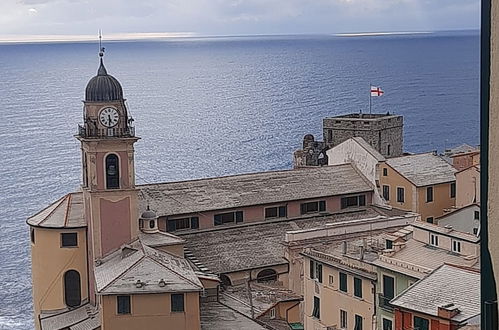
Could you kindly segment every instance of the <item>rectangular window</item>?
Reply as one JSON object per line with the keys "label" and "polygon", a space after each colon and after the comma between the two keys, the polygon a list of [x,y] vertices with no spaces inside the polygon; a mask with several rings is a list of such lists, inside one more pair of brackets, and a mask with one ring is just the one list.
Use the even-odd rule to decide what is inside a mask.
{"label": "rectangular window", "polygon": [[312,316],[318,319],[320,319],[320,298],[314,296],[314,300]]}
{"label": "rectangular window", "polygon": [[462,252],[461,251],[461,243],[462,242],[458,241],[453,240],[452,243],[452,251],[458,253]]}
{"label": "rectangular window", "polygon": [[341,209],[344,209],[350,207],[365,206],[366,202],[365,195],[359,195],[357,196],[342,197],[341,200]]}
{"label": "rectangular window", "polygon": [[271,218],[282,218],[287,216],[287,206],[280,206],[278,207],[273,207],[265,208],[265,217],[266,219]]}
{"label": "rectangular window", "polygon": [[339,275],[340,279],[340,283],[339,288],[340,286],[340,291],[345,292],[345,294],[348,290],[347,281],[347,274],[343,273],[340,272]]}
{"label": "rectangular window", "polygon": [[184,294],[171,294],[171,312],[184,312]]}
{"label": "rectangular window", "polygon": [[362,316],[358,315],[355,315],[355,325],[354,330],[362,330],[363,328],[363,320]]}
{"label": "rectangular window", "polygon": [[382,189],[383,191],[383,198],[387,201],[391,200],[390,199],[390,187],[387,185],[383,185]]}
{"label": "rectangular window", "polygon": [[235,213],[236,223],[244,222],[243,221],[243,211],[236,211]]}
{"label": "rectangular window", "polygon": [[393,324],[392,320],[387,319],[383,318],[382,323],[382,330],[393,330]]}
{"label": "rectangular window", "polygon": [[387,303],[388,302],[394,298],[394,292],[395,294],[394,285],[394,278],[390,276],[384,275],[383,276],[383,296]]}
{"label": "rectangular window", "polygon": [[406,202],[405,201],[405,189],[402,187],[397,187],[397,202],[402,203]]}
{"label": "rectangular window", "polygon": [[456,196],[456,183],[451,183],[450,186],[450,196],[451,198],[455,198]]}
{"label": "rectangular window", "polygon": [[333,275],[329,275],[329,281],[328,279],[329,286],[333,286],[334,280],[334,279]]}
{"label": "rectangular window", "polygon": [[342,310],[340,310],[340,328],[345,329],[347,329],[348,321],[347,323],[348,317],[348,315],[346,311]]}
{"label": "rectangular window", "polygon": [[61,233],[61,246],[64,247],[77,247],[77,233]]}
{"label": "rectangular window", "polygon": [[271,207],[269,208],[265,208],[265,218],[277,218],[278,214],[278,208],[276,207]]}
{"label": "rectangular window", "polygon": [[129,314],[131,313],[131,309],[130,296],[128,295],[124,295],[126,296],[117,296],[117,314]]}
{"label": "rectangular window", "polygon": [[474,211],[474,218],[475,220],[479,220],[480,218],[480,212],[478,211]]}
{"label": "rectangular window", "polygon": [[310,278],[313,279],[318,279],[316,280],[320,283],[322,283],[322,264],[313,260],[310,260]]}
{"label": "rectangular window", "polygon": [[239,222],[243,222],[243,212],[241,211],[237,211],[235,212],[229,212],[225,213],[217,214],[214,215],[214,224],[215,226],[224,224],[229,223]]}
{"label": "rectangular window", "polygon": [[383,176],[388,176],[388,169],[387,168],[383,168]]}
{"label": "rectangular window", "polygon": [[433,187],[427,187],[426,192],[426,200],[427,204],[429,202],[433,202]]}
{"label": "rectangular window", "polygon": [[438,246],[438,236],[433,234],[430,234],[430,245],[434,246]]}
{"label": "rectangular window", "polygon": [[316,263],[316,272],[315,272],[316,278],[320,284],[321,282],[322,284],[322,264],[318,263]]}
{"label": "rectangular window", "polygon": [[392,249],[393,247],[393,242],[392,240],[388,240],[387,238],[386,243],[386,249]]}
{"label": "rectangular window", "polygon": [[200,228],[199,227],[199,217],[187,217],[185,218],[173,219],[169,219],[167,222],[167,231],[172,232],[177,230],[194,229]]}
{"label": "rectangular window", "polygon": [[414,316],[414,329],[421,330],[429,330],[429,320],[427,319],[416,316]]}
{"label": "rectangular window", "polygon": [[434,222],[434,218],[432,217],[427,217],[426,220],[427,223],[429,223],[433,224]]}
{"label": "rectangular window", "polygon": [[360,298],[362,298],[362,280],[360,278],[356,278],[355,276],[354,281],[354,296]]}
{"label": "rectangular window", "polygon": [[280,218],[284,218],[287,217],[287,206],[280,206],[279,209],[279,216]]}
{"label": "rectangular window", "polygon": [[302,203],[301,206],[301,214],[313,213],[322,212],[326,210],[326,202],[324,201],[320,201],[316,202],[312,202]]}
{"label": "rectangular window", "polygon": [[191,229],[198,229],[199,227],[199,217],[191,217]]}

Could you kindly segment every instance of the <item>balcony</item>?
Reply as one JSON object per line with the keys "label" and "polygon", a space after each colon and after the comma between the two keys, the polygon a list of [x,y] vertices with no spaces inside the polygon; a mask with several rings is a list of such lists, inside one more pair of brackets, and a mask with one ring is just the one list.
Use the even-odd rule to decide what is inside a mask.
{"label": "balcony", "polygon": [[81,125],[78,125],[78,136],[84,138],[91,138],[114,137],[135,137],[135,127],[119,128],[109,128],[103,129],[91,128],[85,127]]}
{"label": "balcony", "polygon": [[390,304],[390,300],[394,299],[392,298],[394,297],[386,297],[381,294],[378,294],[379,307],[389,311],[393,311],[394,307]]}

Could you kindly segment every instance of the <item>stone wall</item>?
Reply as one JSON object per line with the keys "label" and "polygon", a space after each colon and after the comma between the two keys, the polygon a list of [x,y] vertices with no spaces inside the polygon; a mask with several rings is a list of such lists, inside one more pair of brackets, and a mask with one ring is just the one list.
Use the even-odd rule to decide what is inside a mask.
{"label": "stone wall", "polygon": [[388,115],[376,114],[372,115],[364,114],[353,114],[349,115],[323,119],[323,131],[324,141],[327,147],[333,147],[352,137],[361,137],[366,141],[385,157],[394,157],[401,156],[403,152],[403,117],[396,115]]}

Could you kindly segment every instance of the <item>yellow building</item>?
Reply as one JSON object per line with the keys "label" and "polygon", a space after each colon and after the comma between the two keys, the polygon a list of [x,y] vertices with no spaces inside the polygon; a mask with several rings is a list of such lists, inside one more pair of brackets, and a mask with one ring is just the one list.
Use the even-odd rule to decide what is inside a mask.
{"label": "yellow building", "polygon": [[302,254],[305,266],[304,289],[304,320],[305,330],[326,329],[354,329],[371,330],[376,329],[375,308],[375,297],[377,276],[375,267],[368,263],[377,258],[377,253],[366,250],[362,243],[347,250],[347,243],[345,240],[339,249],[307,249]]}
{"label": "yellow building", "polygon": [[120,83],[106,72],[100,52],[101,60],[97,75],[90,80],[86,88],[84,107],[84,124],[80,126],[76,137],[81,143],[83,180],[80,191],[65,196],[27,220],[30,227],[32,254],[32,274],[35,329],[164,329],[166,324],[173,329],[186,330],[200,329],[200,299],[208,293],[218,294],[218,276],[195,270],[184,257],[184,240],[171,234],[159,232],[158,218],[154,212],[148,209],[139,217],[138,204],[138,191],[135,186],[134,155],[134,143],[138,141],[127,110]]}
{"label": "yellow building", "polygon": [[436,217],[443,215],[445,211],[454,207],[456,199],[456,183],[454,175],[456,170],[442,158],[432,153],[424,153],[387,159],[380,167],[379,186],[383,197],[392,207],[415,212],[420,214],[423,221],[432,223]]}

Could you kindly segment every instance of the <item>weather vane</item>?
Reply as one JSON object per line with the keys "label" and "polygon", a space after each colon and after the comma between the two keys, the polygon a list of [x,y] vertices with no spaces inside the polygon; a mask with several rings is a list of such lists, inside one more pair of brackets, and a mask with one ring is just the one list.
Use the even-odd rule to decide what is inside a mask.
{"label": "weather vane", "polygon": [[99,30],[99,56],[102,58],[104,55],[105,48],[103,47],[102,46],[102,32],[103,31]]}

